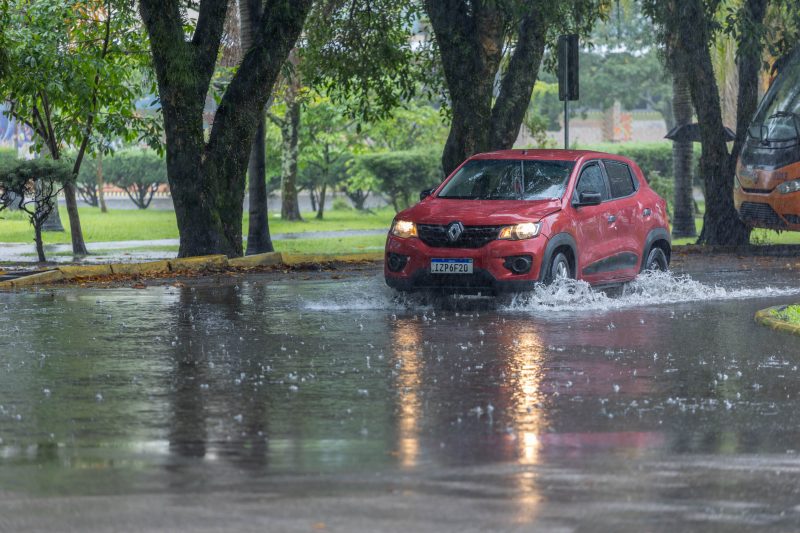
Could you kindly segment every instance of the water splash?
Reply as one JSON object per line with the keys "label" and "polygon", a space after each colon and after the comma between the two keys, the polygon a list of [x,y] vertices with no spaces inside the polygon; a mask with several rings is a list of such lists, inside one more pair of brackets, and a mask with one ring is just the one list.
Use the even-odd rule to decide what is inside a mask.
{"label": "water splash", "polygon": [[332,291],[328,289],[315,292],[314,296],[301,298],[299,304],[302,309],[313,311],[366,311],[370,310],[403,311],[419,311],[442,308],[478,307],[502,311],[525,312],[554,311],[573,312],[614,310],[635,307],[704,301],[779,297],[800,293],[800,287],[777,288],[769,287],[727,288],[715,285],[708,285],[693,279],[687,275],[676,275],[672,273],[653,272],[642,274],[633,281],[614,291],[606,291],[593,288],[585,281],[563,280],[548,286],[540,285],[532,291],[494,298],[479,298],[462,295],[445,296],[420,293],[405,294],[394,291],[386,286],[381,276],[339,284],[339,290]]}
{"label": "water splash", "polygon": [[647,306],[704,301],[780,297],[800,293],[800,287],[782,288],[767,287],[749,288],[729,288],[707,285],[693,279],[687,275],[677,276],[670,272],[650,272],[641,275],[631,282],[624,285],[616,294],[594,289],[584,281],[564,280],[549,286],[540,286],[531,292],[514,295],[509,303],[501,307],[502,310],[535,312],[540,310],[557,311],[598,311]]}

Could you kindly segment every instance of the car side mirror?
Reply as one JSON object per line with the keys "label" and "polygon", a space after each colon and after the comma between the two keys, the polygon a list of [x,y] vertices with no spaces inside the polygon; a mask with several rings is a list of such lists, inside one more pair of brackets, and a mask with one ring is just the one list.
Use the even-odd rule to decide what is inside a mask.
{"label": "car side mirror", "polygon": [[419,193],[419,197],[420,201],[426,198],[432,194],[436,189],[436,187],[424,190]]}
{"label": "car side mirror", "polygon": [[574,204],[576,207],[598,205],[602,203],[602,197],[601,193],[592,191],[584,191],[579,194],[578,202]]}

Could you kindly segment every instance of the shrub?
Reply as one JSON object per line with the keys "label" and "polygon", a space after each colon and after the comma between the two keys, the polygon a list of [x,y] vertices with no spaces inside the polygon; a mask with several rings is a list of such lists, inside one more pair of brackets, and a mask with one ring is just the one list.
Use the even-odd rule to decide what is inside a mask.
{"label": "shrub", "polygon": [[441,182],[443,178],[440,160],[441,152],[437,149],[420,149],[415,150],[368,154],[357,157],[354,161],[349,170],[352,176],[360,178],[364,182],[373,181],[375,188],[386,197],[397,211],[406,207],[416,200],[420,191],[431,187]]}
{"label": "shrub", "polygon": [[0,211],[12,208],[26,212],[34,229],[36,246],[39,262],[47,261],[44,254],[42,238],[42,227],[55,207],[58,194],[62,190],[63,184],[73,179],[72,169],[65,163],[48,159],[18,160],[0,160]]}
{"label": "shrub", "polygon": [[332,209],[334,211],[343,211],[352,210],[353,208],[344,198],[338,197],[333,200]]}

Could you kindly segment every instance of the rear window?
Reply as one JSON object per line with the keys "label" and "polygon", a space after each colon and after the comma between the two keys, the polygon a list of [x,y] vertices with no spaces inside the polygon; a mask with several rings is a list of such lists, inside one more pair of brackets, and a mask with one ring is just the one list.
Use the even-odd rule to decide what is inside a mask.
{"label": "rear window", "polygon": [[610,185],[612,198],[619,198],[631,195],[635,191],[635,187],[630,169],[626,164],[613,161],[604,161],[604,162]]}

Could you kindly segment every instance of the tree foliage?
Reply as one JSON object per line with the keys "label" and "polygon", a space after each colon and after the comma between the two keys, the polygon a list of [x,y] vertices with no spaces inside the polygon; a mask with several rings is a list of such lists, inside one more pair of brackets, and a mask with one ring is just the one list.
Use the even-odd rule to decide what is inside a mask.
{"label": "tree foliage", "polygon": [[398,211],[412,204],[420,191],[434,186],[440,183],[444,177],[438,159],[438,151],[429,149],[418,149],[414,150],[367,154],[362,155],[356,158],[350,170],[352,175],[357,179],[366,180],[373,180],[378,191],[385,195],[394,208]]}
{"label": "tree foliage", "polygon": [[42,238],[42,226],[55,208],[57,197],[64,184],[72,182],[74,175],[70,167],[62,162],[49,159],[15,160],[0,160],[0,211],[7,209],[19,209],[26,213],[34,229],[37,254],[40,262],[46,262]]}

